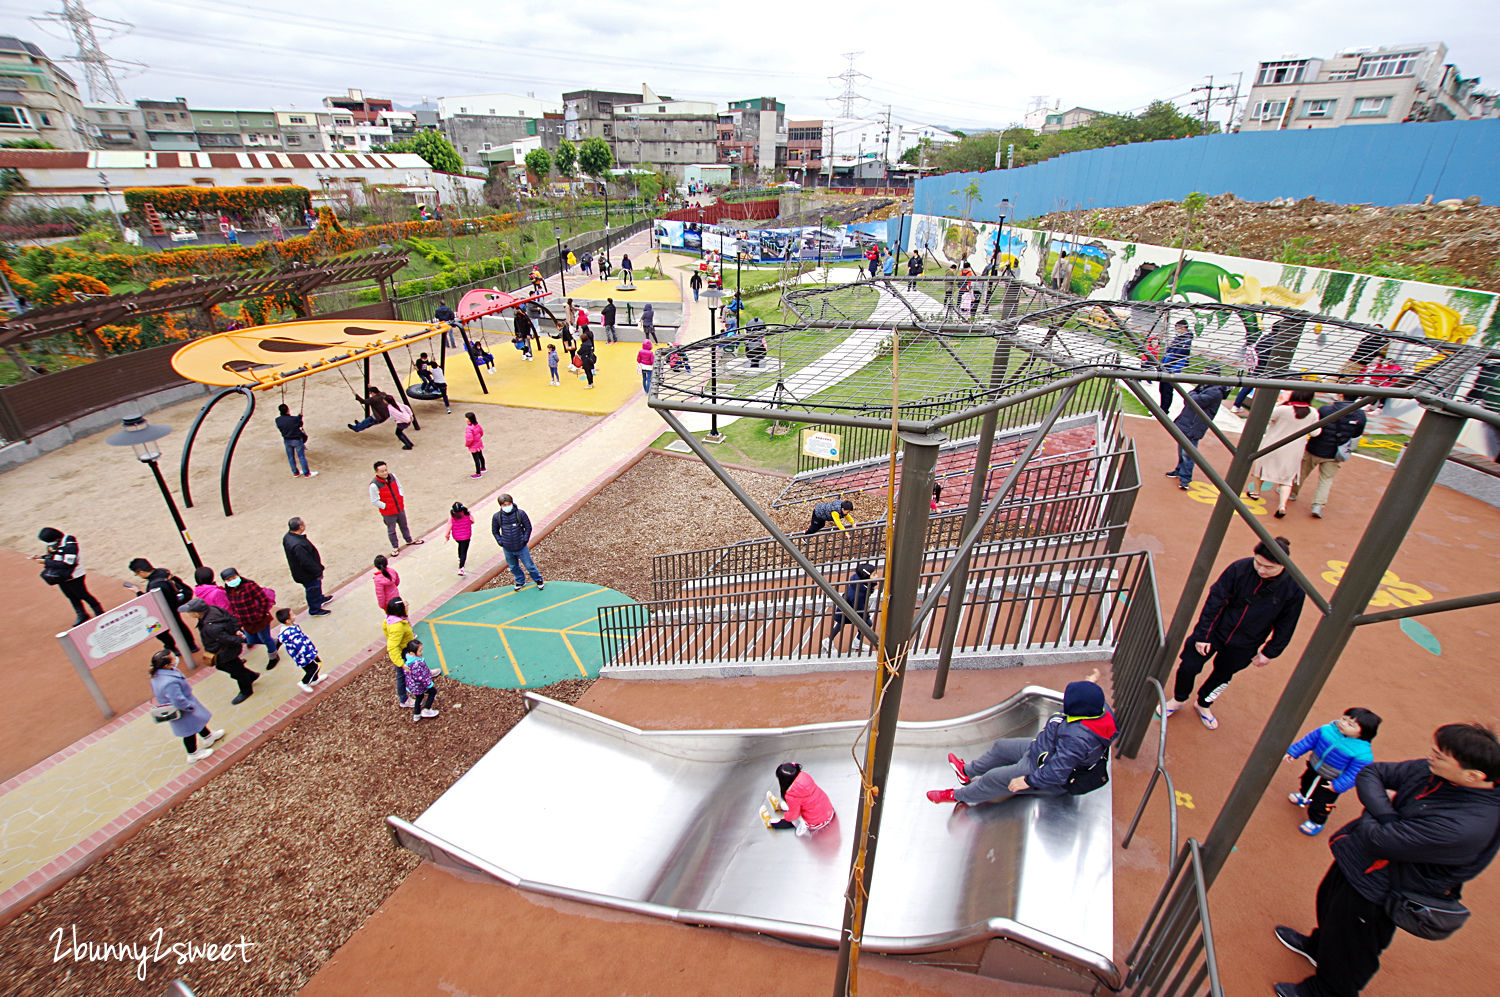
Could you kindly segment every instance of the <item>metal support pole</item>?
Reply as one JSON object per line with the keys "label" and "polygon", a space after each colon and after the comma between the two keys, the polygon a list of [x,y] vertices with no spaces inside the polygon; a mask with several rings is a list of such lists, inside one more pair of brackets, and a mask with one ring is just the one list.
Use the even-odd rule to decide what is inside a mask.
{"label": "metal support pole", "polygon": [[664,420],[719,479],[806,574],[816,587],[829,597],[836,612],[844,614],[846,620],[859,634],[861,638],[872,646],[879,646],[880,636],[844,598],[838,587],[828,581],[811,561],[755,502],[739,483],[721,467],[699,439],[693,436],[670,409],[657,409]]}
{"label": "metal support pole", "polygon": [[1435,409],[1426,410],[1370,519],[1333,596],[1329,613],[1319,621],[1248,759],[1203,845],[1204,879],[1212,884],[1279,768],[1287,744],[1291,744],[1353,633],[1356,620],[1368,605],[1422,507],[1462,429],[1466,419]]}
{"label": "metal support pole", "polygon": [[481,369],[479,361],[474,352],[465,326],[460,324],[459,329],[461,339],[464,344],[466,355],[470,358],[479,385],[483,394],[489,394]]}
{"label": "metal support pole", "polygon": [[[402,380],[397,371],[388,351],[381,353],[387,366],[403,405],[410,409],[411,407]],[[417,430],[421,428],[413,409],[411,424],[412,428]]]}
{"label": "metal support pole", "polygon": [[[951,661],[973,549],[971,545],[959,555],[945,610],[939,655],[933,689],[932,698],[941,700],[946,690],[946,682]],[[961,535],[967,536],[978,521],[986,487],[998,417],[992,412],[983,417]]]}
{"label": "metal support pole", "polygon": [[176,528],[195,569],[204,565],[189,534],[188,529],[172,496],[155,458],[146,462],[149,466],[172,516]]}
{"label": "metal support pole", "polygon": [[[711,404],[717,407],[717,362],[718,348],[714,341],[716,334],[716,311],[715,307],[710,307],[710,336],[709,340],[710,366],[710,390]],[[717,417],[718,413],[716,407],[710,414],[711,424],[708,438],[715,442],[723,442],[723,437],[718,428]]]}
{"label": "metal support pole", "polygon": [[68,631],[55,635],[57,639],[104,718],[111,719],[116,715],[77,648],[69,636]]}
{"label": "metal support pole", "polygon": [[[1173,664],[1193,624],[1199,602],[1209,582],[1209,577],[1236,511],[1231,496],[1220,493],[1215,504],[1175,609],[1156,666],[1148,671],[1165,685],[1172,672]],[[1225,483],[1233,495],[1244,488],[1252,462],[1251,458],[1264,434],[1277,400],[1276,391],[1257,390],[1253,397],[1251,411],[1242,429],[1238,445],[1224,474]],[[1139,729],[1122,731],[1120,754],[1133,758],[1139,749],[1147,725],[1143,724]]]}
{"label": "metal support pole", "polygon": [[370,371],[370,358],[367,356],[363,358],[363,376],[364,390],[361,396],[361,401],[365,411],[366,419],[370,416],[371,407],[369,401],[369,391],[371,386]]}
{"label": "metal support pole", "polygon": [[868,736],[866,755],[867,800],[861,809],[853,856],[849,890],[846,894],[834,994],[838,997],[848,994],[857,963],[869,890],[873,877],[886,786],[893,751],[907,657],[913,635],[914,606],[921,579],[931,490],[940,444],[947,438],[940,434],[902,434],[902,466],[892,548],[887,565],[887,609],[881,624],[883,633],[875,699],[878,708],[873,731]]}

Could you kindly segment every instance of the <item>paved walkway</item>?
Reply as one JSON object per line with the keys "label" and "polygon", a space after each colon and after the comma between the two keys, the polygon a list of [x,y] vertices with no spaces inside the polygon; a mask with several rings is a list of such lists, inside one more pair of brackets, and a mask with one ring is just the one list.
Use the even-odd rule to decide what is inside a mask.
{"label": "paved walkway", "polygon": [[[232,764],[317,696],[345,681],[385,646],[382,641],[369,641],[373,627],[348,624],[340,605],[373,606],[373,591],[365,573],[335,591],[334,616],[309,622],[308,629],[319,646],[329,678],[314,694],[302,693],[295,684],[301,673],[289,665],[265,672],[263,650],[250,650],[246,662],[262,674],[252,699],[231,708],[234,682],[210,668],[190,675],[196,694],[214,714],[214,726],[225,726],[229,735],[210,758],[193,766],[185,762],[181,744],[150,719],[146,703],[127,711],[83,739],[0,784],[0,925],[131,835],[133,829]],[[623,407],[532,467],[507,480],[494,481],[493,490],[471,505],[477,521],[487,521],[500,489],[522,496],[540,539],[632,463],[666,428],[637,390]],[[477,589],[505,568],[504,557],[484,540],[476,543],[476,551],[494,551],[482,564],[470,561],[468,579],[457,578],[453,557],[438,550],[444,532],[440,528],[424,536],[427,544],[398,559],[402,592],[419,620],[461,592]]]}

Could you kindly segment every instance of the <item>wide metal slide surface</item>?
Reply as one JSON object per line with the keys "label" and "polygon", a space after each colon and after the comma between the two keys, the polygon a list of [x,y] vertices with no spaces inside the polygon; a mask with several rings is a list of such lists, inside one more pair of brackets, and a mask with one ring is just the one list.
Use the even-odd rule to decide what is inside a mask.
{"label": "wide metal slide surface", "polygon": [[[440,864],[475,871],[513,886],[680,921],[764,933],[807,943],[837,945],[857,812],[859,779],[851,749],[863,726],[855,721],[769,729],[643,731],[528,692],[528,715],[413,823],[388,818],[399,843]],[[1061,703],[1057,692],[1030,686],[995,707],[956,720],[900,723],[864,935],[866,950],[888,953],[938,952],[999,938],[1046,955],[1076,975],[1118,982],[1112,958],[1112,808],[1108,788],[1082,797],[1022,798],[968,809],[928,803],[926,789],[956,785],[946,752],[973,759],[999,737],[1032,736]],[[798,761],[828,793],[838,814],[832,825],[808,837],[765,829],[757,814],[779,763]]]}

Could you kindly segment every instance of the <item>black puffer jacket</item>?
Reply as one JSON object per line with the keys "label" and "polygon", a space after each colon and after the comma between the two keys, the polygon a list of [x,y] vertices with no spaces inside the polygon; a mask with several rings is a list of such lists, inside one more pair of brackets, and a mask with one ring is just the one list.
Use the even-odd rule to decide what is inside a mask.
{"label": "black puffer jacket", "polygon": [[223,652],[233,655],[243,643],[238,622],[231,614],[215,606],[210,606],[196,625],[204,650],[212,654]]}
{"label": "black puffer jacket", "polygon": [[[1459,897],[1462,884],[1477,875],[1491,862],[1500,846],[1500,789],[1472,789],[1460,787],[1432,775],[1426,760],[1367,764],[1356,779],[1356,788],[1365,813],[1335,833],[1329,843],[1336,862],[1355,889],[1368,900],[1382,903],[1392,888]],[[1386,791],[1396,790],[1393,800]]]}
{"label": "black puffer jacket", "polygon": [[1233,561],[1212,585],[1196,626],[1189,638],[1189,642],[1208,642],[1219,648],[1227,646],[1256,647],[1266,642],[1261,651],[1268,658],[1278,657],[1288,644],[1297,624],[1305,595],[1296,581],[1285,571],[1271,578],[1261,578],[1255,569],[1253,557]]}
{"label": "black puffer jacket", "polygon": [[[1367,422],[1367,418],[1362,408],[1357,408],[1325,426],[1316,434],[1309,438],[1306,449],[1309,454],[1326,459],[1333,459],[1338,448],[1348,441],[1363,436]],[[1349,403],[1342,401],[1322,406],[1318,411],[1320,418],[1327,418]]]}

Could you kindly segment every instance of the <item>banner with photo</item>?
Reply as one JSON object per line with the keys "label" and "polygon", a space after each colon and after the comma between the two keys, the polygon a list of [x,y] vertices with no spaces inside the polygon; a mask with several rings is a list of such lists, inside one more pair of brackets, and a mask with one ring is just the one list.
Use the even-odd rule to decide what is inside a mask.
{"label": "banner with photo", "polygon": [[654,227],[655,238],[662,249],[690,254],[716,253],[727,262],[738,258],[750,263],[775,263],[787,259],[812,260],[849,260],[861,258],[869,245],[881,243],[884,232],[842,227],[805,227],[764,229],[742,228],[693,222],[658,220]]}

